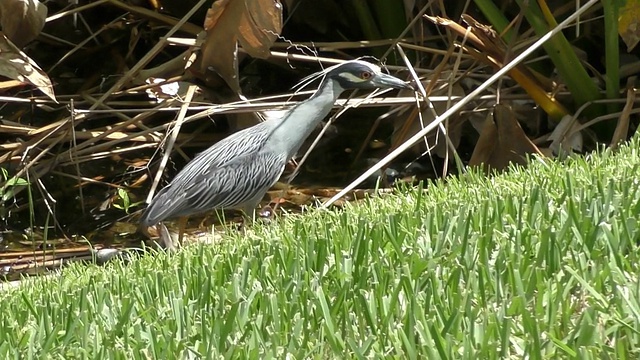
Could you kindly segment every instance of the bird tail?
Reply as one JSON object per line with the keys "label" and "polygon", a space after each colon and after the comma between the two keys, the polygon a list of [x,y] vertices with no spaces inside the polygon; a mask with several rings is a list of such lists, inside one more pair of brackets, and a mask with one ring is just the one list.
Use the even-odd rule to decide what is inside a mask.
{"label": "bird tail", "polygon": [[153,203],[150,203],[144,210],[139,220],[138,231],[142,233],[147,236],[149,236],[148,228],[160,222],[156,220],[153,215]]}
{"label": "bird tail", "polygon": [[140,221],[137,228],[137,231],[147,237],[151,237],[151,236],[148,230],[151,225],[149,225],[149,222],[145,221]]}

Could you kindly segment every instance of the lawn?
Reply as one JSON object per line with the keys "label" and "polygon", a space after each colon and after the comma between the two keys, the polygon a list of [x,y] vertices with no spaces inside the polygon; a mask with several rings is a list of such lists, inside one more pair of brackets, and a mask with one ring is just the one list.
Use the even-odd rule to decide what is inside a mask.
{"label": "lawn", "polygon": [[338,211],[310,211],[304,215],[292,215],[270,225],[257,225],[244,234],[230,233],[214,245],[191,245],[176,254],[151,253],[128,262],[114,262],[102,267],[74,265],[54,277],[27,280],[21,286],[0,292],[0,354],[5,358],[159,358],[167,359],[234,358],[322,359],[333,358],[381,358],[476,359],[519,358],[640,359],[639,217],[640,213],[640,142],[638,138],[616,152],[606,151],[561,162],[533,158],[531,166],[488,177],[474,172],[421,188],[401,190],[392,195],[370,199]]}

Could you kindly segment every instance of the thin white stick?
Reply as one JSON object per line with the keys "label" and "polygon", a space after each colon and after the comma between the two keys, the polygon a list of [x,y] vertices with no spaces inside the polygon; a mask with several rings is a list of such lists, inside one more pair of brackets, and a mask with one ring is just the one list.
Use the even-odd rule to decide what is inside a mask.
{"label": "thin white stick", "polygon": [[364,173],[333,197],[321,205],[321,208],[326,208],[332,204],[371,176],[394,159],[400,154],[415,144],[447,118],[459,110],[513,68],[524,60],[529,55],[536,50],[552,37],[581,15],[584,12],[600,0],[590,0],[573,14],[563,21],[555,28],[543,36],[512,61],[503,67],[463,99],[455,104],[440,116],[393,151]]}
{"label": "thin white stick", "polygon": [[195,85],[191,85],[188,89],[185,97],[183,105],[178,115],[176,122],[166,145],[164,154],[150,190],[147,197],[146,202],[150,203],[153,198],[156,189],[162,177],[165,168],[183,123],[197,87]]}

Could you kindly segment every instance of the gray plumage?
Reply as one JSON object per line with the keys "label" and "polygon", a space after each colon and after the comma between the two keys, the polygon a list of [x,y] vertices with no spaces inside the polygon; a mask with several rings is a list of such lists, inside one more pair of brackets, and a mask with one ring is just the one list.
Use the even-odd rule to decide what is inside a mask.
{"label": "gray plumage", "polygon": [[401,80],[381,72],[380,68],[370,63],[354,60],[331,67],[315,76],[324,77],[317,91],[310,98],[294,107],[282,118],[268,120],[233,134],[215,144],[198,155],[182,169],[170,183],[160,191],[145,210],[140,221],[141,227],[147,228],[170,218],[187,216],[205,212],[212,209],[240,209],[250,215],[270,187],[276,183],[282,174],[286,164],[296,153],[319,122],[328,115],[335,101],[344,90],[358,88],[368,89],[386,87],[413,89]]}

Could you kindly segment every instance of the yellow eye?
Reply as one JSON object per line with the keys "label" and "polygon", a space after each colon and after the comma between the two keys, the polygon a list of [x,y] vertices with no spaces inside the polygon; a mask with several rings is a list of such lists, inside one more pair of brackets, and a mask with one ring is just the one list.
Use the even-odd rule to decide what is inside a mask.
{"label": "yellow eye", "polygon": [[363,71],[360,76],[363,80],[366,80],[370,79],[373,75],[372,73],[367,71]]}

